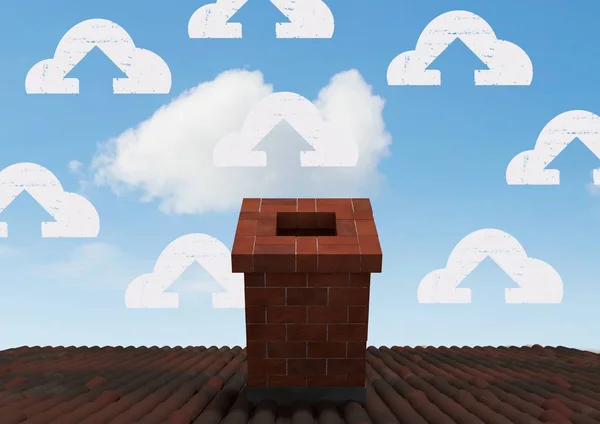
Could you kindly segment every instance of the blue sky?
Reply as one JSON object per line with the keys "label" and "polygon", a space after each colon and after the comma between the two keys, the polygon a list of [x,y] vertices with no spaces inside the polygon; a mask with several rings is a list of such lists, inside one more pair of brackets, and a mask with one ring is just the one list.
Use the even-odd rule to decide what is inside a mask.
{"label": "blue sky", "polygon": [[[10,0],[0,6],[3,17],[0,80],[4,100],[0,105],[0,168],[19,162],[35,162],[53,171],[67,191],[80,192],[94,204],[102,222],[98,239],[40,239],[39,223],[48,216],[30,199],[21,195],[1,216],[10,225],[10,237],[0,240],[0,349],[23,345],[245,345],[243,309],[212,309],[210,291],[196,289],[207,277],[199,265],[171,287],[180,294],[180,309],[125,309],[124,292],[130,280],[151,270],[161,251],[173,240],[188,233],[207,233],[231,247],[241,198],[260,194],[293,197],[304,195],[371,196],[384,256],[384,272],[372,278],[369,343],[376,345],[523,345],[536,343],[598,349],[597,304],[600,300],[599,272],[600,196],[590,187],[592,170],[600,163],[582,144],[572,143],[552,165],[561,170],[561,186],[507,186],[504,169],[515,154],[531,148],[543,126],[558,114],[577,108],[600,113],[595,15],[600,12],[600,5],[590,0],[573,5],[565,1],[546,2],[543,8],[531,1],[507,0],[501,5],[478,1],[328,1],[337,23],[333,39],[276,40],[269,24],[279,19],[266,1],[251,0],[238,16],[251,36],[237,40],[188,39],[186,22],[194,11],[207,2],[187,0],[177,2],[91,2],[61,1],[29,3]],[[356,185],[350,179],[306,180],[300,186],[292,183],[283,166],[269,166],[269,173],[225,175],[209,170],[210,141],[245,113],[255,97],[271,89],[277,91],[294,91],[314,101],[321,90],[323,109],[349,126],[361,139],[371,166]],[[168,62],[173,80],[170,95],[112,95],[111,81],[120,71],[96,51],[72,71],[80,80],[80,95],[26,95],[24,88],[25,75],[37,61],[51,57],[58,41],[71,26],[90,18],[108,18],[125,28],[138,46],[151,50]],[[530,56],[535,72],[531,87],[473,86],[473,70],[482,67],[467,48],[455,42],[434,64],[442,71],[442,87],[388,87],[386,80],[387,65],[397,54],[413,48],[422,29],[437,15],[462,8],[482,16],[501,38],[517,44]],[[564,281],[564,298],[561,305],[503,304],[503,289],[515,284],[488,259],[460,285],[473,289],[473,304],[418,304],[416,294],[420,279],[444,265],[455,244],[473,230],[496,227],[517,238],[530,256],[552,264]],[[214,80],[220,73],[237,69],[225,80],[201,87],[187,104],[156,110],[175,101],[184,91]],[[158,120],[137,133],[124,133],[151,118]],[[81,162],[80,168],[69,169],[71,161]]]}

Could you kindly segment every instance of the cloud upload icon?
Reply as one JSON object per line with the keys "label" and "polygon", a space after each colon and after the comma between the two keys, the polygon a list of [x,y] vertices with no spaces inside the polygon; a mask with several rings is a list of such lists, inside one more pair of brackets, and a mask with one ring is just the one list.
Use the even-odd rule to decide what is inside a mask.
{"label": "cloud upload icon", "polygon": [[90,19],[79,23],[66,32],[57,45],[53,58],[43,60],[35,64],[28,72],[25,82],[25,89],[28,94],[79,94],[79,79],[64,77],[95,47],[99,48],[128,78],[113,78],[113,93],[118,94],[166,94],[170,92],[171,86],[171,74],[168,66],[161,57],[148,50],[136,47],[130,35],[119,25],[106,19]]}
{"label": "cloud upload icon", "polygon": [[[560,114],[547,123],[538,136],[533,150],[527,150],[516,155],[509,163],[506,170],[506,181],[508,185],[560,185],[560,171],[555,169],[545,169],[567,146],[577,138],[600,160],[600,117],[592,112],[581,110],[573,110]],[[600,185],[600,168],[593,170],[593,185]]]}
{"label": "cloud upload icon", "polygon": [[[41,234],[43,238],[74,238],[85,237],[94,238],[98,236],[100,227],[98,214],[95,208],[89,201],[79,194],[64,191],[63,187],[53,173],[40,165],[32,163],[19,163],[10,166],[0,171],[0,214],[11,204],[14,199],[24,191],[28,192],[55,220],[55,222],[42,222],[41,227]],[[5,239],[8,235],[8,226],[6,222],[0,222],[0,237]]]}
{"label": "cloud upload icon", "polygon": [[457,287],[485,258],[490,257],[519,287],[505,289],[505,303],[561,303],[563,296],[563,283],[560,276],[553,267],[546,263],[537,259],[529,258],[521,244],[511,234],[495,229],[480,229],[466,236],[456,245],[449,257],[445,268],[436,270],[428,274],[421,280],[418,290],[418,303],[471,303],[471,289]]}
{"label": "cloud upload icon", "polygon": [[459,39],[487,66],[487,70],[475,70],[475,86],[501,85],[505,86],[516,85],[530,85],[533,78],[533,66],[527,53],[517,45],[507,41],[498,39],[490,25],[483,18],[471,12],[458,10],[444,13],[431,21],[422,32],[418,39],[415,50],[403,52],[394,58],[388,66],[387,75],[388,85],[394,86],[405,85],[430,86],[441,86],[441,74],[440,70],[426,69],[435,59],[440,56],[453,41]]}
{"label": "cloud upload icon", "polygon": [[[332,38],[335,27],[333,14],[327,4],[321,0],[269,0],[290,22],[275,23],[276,38]],[[193,39],[198,38],[242,38],[243,34],[242,24],[235,22],[228,22],[249,0],[219,0],[198,8],[191,16],[188,23],[188,36]]]}
{"label": "cloud upload icon", "polygon": [[155,264],[153,272],[139,276],[130,283],[125,294],[125,303],[127,308],[179,308],[179,294],[165,292],[193,263],[198,262],[226,291],[212,293],[213,308],[244,308],[244,291],[243,274],[232,274],[231,261],[231,252],[221,241],[209,235],[198,233],[194,233],[180,237],[173,241],[163,250]]}
{"label": "cloud upload icon", "polygon": [[282,120],[286,120],[294,130],[308,142],[313,150],[300,152],[300,162],[302,167],[352,167],[357,165],[359,157],[358,146],[352,135],[344,128],[332,124],[324,120],[318,108],[310,101],[301,95],[290,92],[278,92],[265,97],[256,104],[245,119],[240,132],[229,134],[218,142],[213,152],[213,165],[221,167],[231,166],[252,167],[267,167],[267,156],[265,152],[253,150]]}

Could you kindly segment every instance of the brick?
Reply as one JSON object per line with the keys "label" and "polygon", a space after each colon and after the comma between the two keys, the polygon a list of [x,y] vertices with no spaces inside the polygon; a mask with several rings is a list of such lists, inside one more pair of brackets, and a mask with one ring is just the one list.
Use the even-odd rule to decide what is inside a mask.
{"label": "brick", "polygon": [[235,235],[236,237],[241,236],[255,236],[258,226],[258,220],[254,220],[242,219],[244,220],[239,220],[237,226]]}
{"label": "brick", "polygon": [[352,201],[353,207],[353,211],[356,212],[368,212],[372,214],[373,212],[370,200],[367,198],[353,198]]}
{"label": "brick", "polygon": [[240,273],[253,272],[254,270],[254,257],[251,255],[232,255],[231,260],[232,272],[236,273]]}
{"label": "brick", "polygon": [[260,306],[249,305],[245,307],[245,311],[246,323],[251,324],[266,324],[266,307]]}
{"label": "brick", "polygon": [[285,288],[261,288],[247,287],[245,290],[245,304],[248,306],[252,305],[261,306],[274,306],[285,305]]}
{"label": "brick", "polygon": [[301,273],[318,272],[317,237],[297,237],[296,242],[296,271]]}
{"label": "brick", "polygon": [[366,356],[366,341],[364,342],[346,342],[346,358],[351,359],[361,359],[365,360]]}
{"label": "brick", "polygon": [[353,212],[353,207],[351,199],[343,198],[317,198],[316,201],[317,208],[317,212],[335,212],[348,211]]}
{"label": "brick", "polygon": [[[328,341],[367,341],[367,324],[329,324],[327,330]],[[288,331],[289,334],[289,328]]]}
{"label": "brick", "polygon": [[240,211],[239,218],[237,218],[241,221],[242,220],[249,220],[258,221],[261,217],[261,216],[260,212],[256,211],[252,212],[248,211]]}
{"label": "brick", "polygon": [[336,288],[338,287],[329,289],[329,304],[332,306],[359,305],[369,305],[369,288],[356,287]]}
{"label": "brick", "polygon": [[247,386],[250,387],[268,387],[268,379],[266,375],[258,374],[248,374],[247,379]]}
{"label": "brick", "polygon": [[286,337],[286,328],[285,324],[246,324],[246,334],[248,342],[253,341],[262,341],[266,342],[271,341],[285,341]]}
{"label": "brick", "polygon": [[378,236],[359,235],[359,241],[361,249],[361,271],[366,272],[381,272],[382,264],[382,253]]}
{"label": "brick", "polygon": [[312,376],[307,376],[307,387],[345,387],[346,377],[345,375],[314,375]]}
{"label": "brick", "polygon": [[366,361],[359,359],[327,359],[327,373],[332,375],[345,374],[364,374],[366,369]]}
{"label": "brick", "polygon": [[276,225],[276,218],[275,217],[271,218],[262,218],[257,221],[256,231],[254,235],[259,236],[276,236],[277,232]]}
{"label": "brick", "polygon": [[295,237],[289,236],[254,236],[256,246],[257,245],[278,245],[295,246]]}
{"label": "brick", "polygon": [[244,276],[244,281],[245,287],[265,287],[265,274],[263,273],[245,273]]}
{"label": "brick", "polygon": [[382,262],[383,260],[381,255],[361,255],[361,271],[365,272],[376,273],[382,273]]}
{"label": "brick", "polygon": [[[327,337],[327,326],[323,324],[287,324],[287,341],[326,341]],[[347,341],[345,340],[339,340],[342,341]]]}
{"label": "brick", "polygon": [[346,387],[365,387],[366,385],[366,374],[363,372],[364,373],[360,373],[350,374],[346,376],[346,381],[344,385]]}
{"label": "brick", "polygon": [[340,235],[336,236],[321,236],[317,237],[317,241],[319,246],[332,245],[357,245],[359,241],[358,237],[350,235],[351,236],[343,236]]}
{"label": "brick", "polygon": [[254,248],[254,256],[263,255],[268,255],[272,257],[275,256],[277,260],[281,257],[292,255],[292,258],[295,254],[295,246],[286,244],[256,244]]}
{"label": "brick", "polygon": [[260,210],[261,199],[259,198],[245,198],[242,200],[241,211],[244,212],[259,212]]}
{"label": "brick", "polygon": [[319,272],[328,273],[355,272],[360,272],[361,268],[360,251],[358,245],[318,245],[318,266]]}
{"label": "brick", "polygon": [[303,375],[271,375],[268,377],[269,387],[306,387],[307,377]]}
{"label": "brick", "polygon": [[297,208],[298,212],[316,212],[316,199],[312,198],[300,198],[298,199],[297,200]]}
{"label": "brick", "polygon": [[270,342],[266,344],[268,358],[306,358],[306,342]]}
{"label": "brick", "polygon": [[369,273],[352,273],[348,275],[350,275],[349,286],[354,287],[370,287],[371,274]]}
{"label": "brick", "polygon": [[355,222],[358,236],[378,236],[377,230],[375,224],[373,220],[366,219],[364,220],[356,220]]}
{"label": "brick", "polygon": [[307,342],[307,358],[345,358],[347,349],[345,342]]}
{"label": "brick", "polygon": [[369,306],[348,306],[348,323],[350,324],[354,323],[359,324],[368,324],[369,316]]}
{"label": "brick", "polygon": [[267,359],[267,346],[266,342],[247,342],[247,359]]}
{"label": "brick", "polygon": [[348,219],[344,220],[338,219],[336,222],[336,232],[338,236],[356,236],[357,234],[356,225],[354,219]]}
{"label": "brick", "polygon": [[235,272],[253,272],[253,257],[254,241],[255,237],[251,236],[242,236],[236,235],[232,249],[231,257],[232,269]]}
{"label": "brick", "polygon": [[261,213],[276,213],[274,214],[283,213],[295,213],[297,208],[295,204],[293,205],[289,204],[291,205],[261,205]]}
{"label": "brick", "polygon": [[287,370],[288,374],[315,375],[321,374],[325,374],[326,370],[326,359],[287,359]]}
{"label": "brick", "polygon": [[267,307],[267,323],[275,324],[276,323],[293,323],[297,324],[306,323],[307,314],[306,307],[302,306],[273,306],[271,307]]}
{"label": "brick", "polygon": [[257,272],[280,273],[288,273],[295,272],[296,265],[295,254],[295,247],[290,245],[256,245],[254,249],[254,254],[253,258],[254,262],[254,270]]}
{"label": "brick", "polygon": [[307,306],[307,323],[348,323],[348,312],[347,307],[318,306],[317,306]]}
{"label": "brick", "polygon": [[249,375],[262,374],[286,374],[286,359],[255,359],[247,362],[247,371]]}
{"label": "brick", "polygon": [[263,206],[295,206],[297,203],[297,199],[293,198],[262,198],[261,201],[261,212]]}
{"label": "brick", "polygon": [[252,255],[256,238],[255,236],[241,236],[237,235],[234,239],[232,250],[232,255]]}
{"label": "brick", "polygon": [[266,287],[307,287],[307,274],[297,273],[269,273],[266,277]]}
{"label": "brick", "polygon": [[382,255],[382,251],[381,248],[379,238],[378,236],[369,236],[359,235],[358,239],[361,249],[361,253],[364,255]]}
{"label": "brick", "polygon": [[286,303],[288,306],[293,305],[327,305],[327,289],[323,288],[288,288],[286,291]]}
{"label": "brick", "polygon": [[308,273],[307,283],[308,287],[344,287],[349,285],[350,279],[350,274],[346,273]]}

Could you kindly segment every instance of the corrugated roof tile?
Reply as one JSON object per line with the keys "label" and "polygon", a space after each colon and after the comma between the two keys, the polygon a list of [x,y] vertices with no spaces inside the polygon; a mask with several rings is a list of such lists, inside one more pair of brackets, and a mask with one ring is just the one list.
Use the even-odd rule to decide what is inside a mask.
{"label": "corrugated roof tile", "polygon": [[530,347],[416,347],[398,346],[367,349],[367,402],[364,407],[354,402],[337,405],[324,402],[312,405],[301,400],[288,409],[266,401],[253,408],[247,405],[245,390],[247,374],[245,349],[238,347],[97,347],[21,347],[0,352],[0,423],[5,424],[207,424],[241,424],[245,423],[302,424],[534,424],[549,423],[600,424],[600,355],[559,346],[555,348],[535,345]]}

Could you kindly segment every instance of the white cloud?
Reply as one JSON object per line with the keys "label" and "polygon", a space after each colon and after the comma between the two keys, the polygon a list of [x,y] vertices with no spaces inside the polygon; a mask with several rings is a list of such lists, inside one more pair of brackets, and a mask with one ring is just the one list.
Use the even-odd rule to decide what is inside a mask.
{"label": "white cloud", "polygon": [[563,283],[561,277],[552,266],[540,260],[528,257],[524,248],[514,237],[507,233],[496,229],[480,229],[466,236],[453,249],[447,261],[446,267],[429,273],[421,280],[418,290],[418,303],[471,303],[471,289],[457,287],[485,258],[489,257],[518,284],[519,288],[505,288],[505,303],[561,303],[563,296]]}
{"label": "white cloud", "polygon": [[72,160],[68,162],[68,167],[69,171],[73,173],[78,174],[81,172],[83,165],[83,163],[77,160]]}
{"label": "white cloud", "polygon": [[353,135],[358,145],[360,159],[358,166],[346,169],[321,168],[301,171],[309,177],[299,179],[297,184],[289,185],[297,175],[281,174],[273,175],[273,169],[219,168],[212,165],[212,153],[217,142],[227,134],[240,130],[245,118],[256,103],[273,92],[273,87],[265,82],[259,71],[231,70],[184,93],[169,104],[156,111],[152,117],[101,145],[92,163],[96,184],[108,184],[119,195],[125,190],[140,190],[144,201],[158,198],[162,211],[174,213],[194,213],[225,210],[237,208],[242,197],[293,196],[313,195],[318,196],[358,196],[377,187],[382,178],[377,168],[381,159],[387,155],[391,139],[386,130],[382,115],[384,100],[373,93],[358,71],[352,70],[336,74],[319,93],[315,102],[324,119],[344,128]]}

